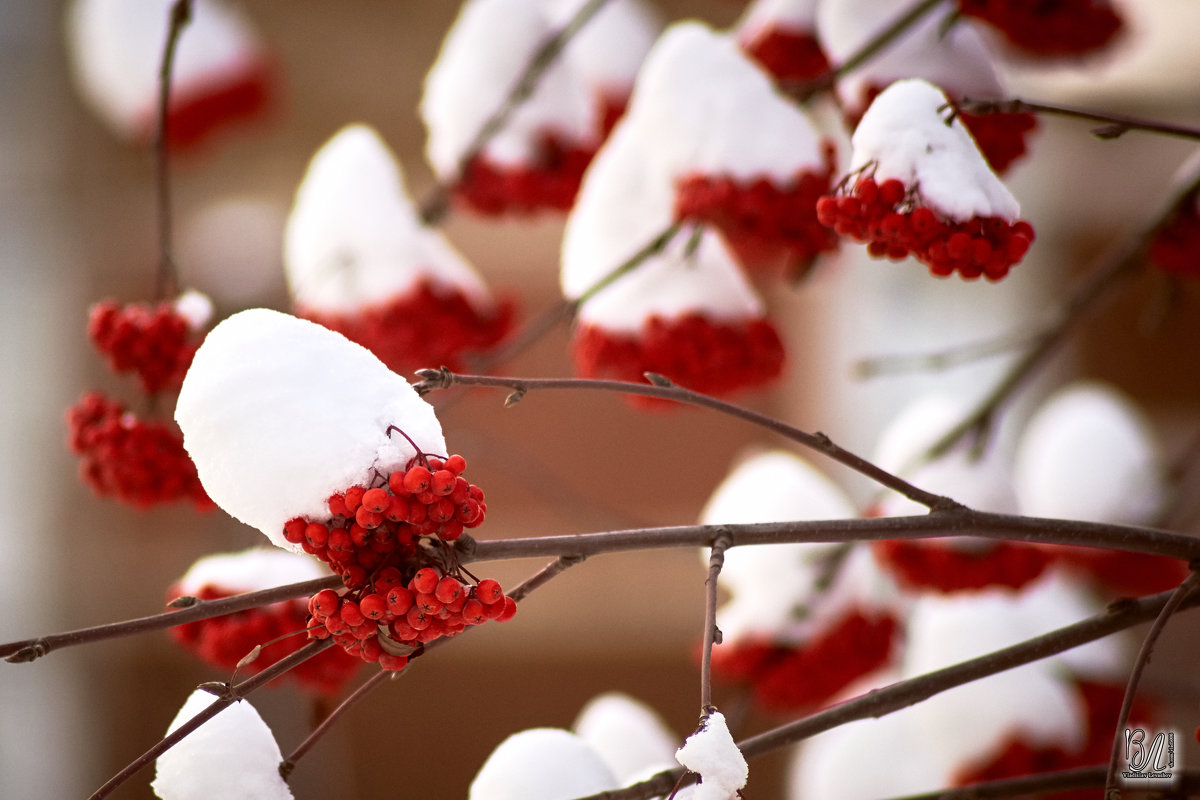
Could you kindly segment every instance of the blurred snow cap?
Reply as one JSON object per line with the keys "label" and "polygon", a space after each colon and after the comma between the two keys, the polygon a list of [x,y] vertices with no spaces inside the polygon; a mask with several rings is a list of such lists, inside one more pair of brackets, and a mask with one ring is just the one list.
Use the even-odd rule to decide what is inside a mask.
{"label": "blurred snow cap", "polygon": [[284,234],[284,263],[292,297],[301,307],[329,313],[351,312],[383,304],[427,278],[437,285],[457,287],[476,306],[491,302],[482,279],[439,231],[424,226],[409,194],[397,159],[376,131],[365,124],[351,124],[339,131],[315,153],[299,186]]}
{"label": "blurred snow cap", "polygon": [[692,800],[736,800],[739,790],[744,787],[748,778],[748,765],[733,739],[723,714],[714,710],[703,719],[701,729],[690,736],[676,754],[677,761],[691,772],[699,774],[700,781],[688,797]]}
{"label": "blurred snow cap", "polygon": [[875,178],[879,182],[892,178],[918,190],[923,204],[958,223],[976,217],[998,217],[1008,222],[1015,222],[1020,214],[1018,202],[991,169],[958,116],[946,124],[948,98],[938,87],[918,78],[894,82],[878,96],[867,109],[852,138],[853,152],[848,172],[873,169]]}
{"label": "blurred snow cap", "polygon": [[618,788],[619,784],[603,760],[587,742],[570,731],[552,728],[536,728],[522,731],[508,737],[493,751],[474,778],[469,788],[469,800],[567,800]]}
{"label": "blurred snow cap", "polygon": [[227,318],[210,332],[197,352],[180,391],[175,416],[183,433],[185,446],[210,497],[231,516],[262,531],[275,545],[299,553],[299,548],[283,539],[283,524],[293,517],[327,518],[326,499],[335,492],[370,481],[376,470],[385,473],[404,467],[417,452],[402,435],[388,433],[389,425],[402,429],[425,453],[446,454],[446,445],[434,411],[403,378],[390,371],[368,350],[317,324],[266,309],[250,309]]}
{"label": "blurred snow cap", "polygon": [[[279,771],[282,754],[270,730],[253,707],[245,700],[240,700],[223,710],[158,758],[156,762],[156,776],[150,787],[161,800],[290,800],[294,797]],[[170,725],[168,733],[174,731],[217,700],[214,696],[202,690],[195,690]]]}
{"label": "blurred snow cap", "polygon": [[645,704],[621,692],[608,692],[595,697],[582,708],[572,726],[576,734],[591,746],[604,761],[620,785],[626,785],[640,778],[673,767],[676,738],[655,711]]}
{"label": "blurred snow cap", "polygon": [[1150,524],[1165,505],[1168,494],[1160,446],[1147,419],[1129,399],[1111,387],[1096,382],[1082,382],[1065,387],[1042,404],[1027,423],[1016,451],[1015,482],[1022,513],[1029,515],[1137,525]]}
{"label": "blurred snow cap", "polygon": [[[70,5],[66,18],[67,43],[76,82],[85,100],[113,131],[125,139],[147,142],[155,134],[161,62],[173,0],[146,0],[132,5],[125,0],[77,0]],[[209,94],[214,98],[239,86],[263,80],[264,54],[248,19],[235,8],[220,0],[195,0],[190,21],[179,39],[172,76],[172,112],[185,103],[196,103]],[[230,107],[228,113],[243,116],[250,109]],[[207,122],[210,127],[220,122],[216,119]],[[211,113],[220,113],[215,103]]]}
{"label": "blurred snow cap", "polygon": [[305,554],[299,554],[272,548],[255,547],[241,551],[208,555],[196,560],[174,586],[183,595],[198,595],[206,588],[218,589],[228,593],[241,593],[262,590],[328,576],[329,572],[316,560]]}

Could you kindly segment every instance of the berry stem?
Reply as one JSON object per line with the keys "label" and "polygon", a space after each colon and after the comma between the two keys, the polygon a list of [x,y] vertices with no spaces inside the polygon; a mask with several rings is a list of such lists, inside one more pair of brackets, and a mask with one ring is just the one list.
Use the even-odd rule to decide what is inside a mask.
{"label": "berry stem", "polygon": [[183,30],[192,18],[192,0],[175,0],[170,9],[169,25],[159,71],[159,87],[156,134],[154,143],[160,256],[156,279],[155,299],[162,300],[179,293],[178,274],[173,252],[173,225],[168,157],[168,127],[170,94],[175,56],[179,39]]}
{"label": "berry stem", "polygon": [[1107,123],[1104,127],[1093,129],[1092,134],[1102,139],[1114,139],[1132,130],[1141,131],[1192,140],[1200,140],[1200,128],[1105,112],[1100,112],[1046,103],[1026,101],[1017,98],[990,101],[967,98],[962,98],[956,103],[958,110],[972,114],[1021,113],[1048,114],[1071,118]]}
{"label": "berry stem", "polygon": [[101,800],[138,772],[153,762],[161,755],[193,732],[203,724],[234,703],[334,644],[332,639],[311,642],[254,676],[234,685],[228,685],[222,696],[218,696],[212,704],[165,737],[111,778],[90,796],[89,800]]}
{"label": "berry stem", "polygon": [[[496,110],[486,119],[459,158],[456,174],[449,179],[451,183],[465,172],[467,165],[479,155],[499,132],[503,130],[511,117],[532,95],[546,71],[553,65],[571,39],[603,8],[608,0],[588,0],[565,25],[546,40],[532,55],[520,75]],[[440,181],[420,205],[421,220],[426,224],[434,224],[449,211],[451,188],[446,181]]]}
{"label": "berry stem", "polygon": [[1153,622],[1139,650],[1128,678],[1118,720],[1114,732],[1112,749],[1105,778],[1105,797],[1119,796],[1117,777],[1124,737],[1142,673],[1150,660],[1153,649],[1169,618],[1200,589],[1200,573],[1194,571],[1172,591]]}
{"label": "berry stem", "polygon": [[721,642],[721,634],[716,623],[716,611],[718,603],[718,584],[719,576],[724,564],[725,551],[732,543],[732,537],[722,529],[713,540],[710,553],[708,573],[705,583],[705,618],[702,641],[701,662],[701,715],[706,715],[715,710],[712,698],[712,673],[711,662],[713,645]]}

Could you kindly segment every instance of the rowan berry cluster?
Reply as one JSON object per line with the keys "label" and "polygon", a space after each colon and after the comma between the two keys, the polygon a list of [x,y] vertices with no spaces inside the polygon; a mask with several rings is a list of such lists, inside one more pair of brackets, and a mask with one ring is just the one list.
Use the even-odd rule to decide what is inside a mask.
{"label": "rowan berry cluster", "polygon": [[497,163],[482,155],[477,155],[469,161],[453,190],[456,198],[478,213],[495,216],[507,213],[529,213],[544,209],[568,211],[573,205],[585,171],[596,150],[572,145],[552,135],[542,135],[532,163],[510,165]]}
{"label": "rowan berry cluster", "polygon": [[774,327],[765,319],[752,319],[736,324],[725,324],[695,313],[670,320],[652,316],[637,336],[615,333],[594,325],[583,325],[578,328],[572,344],[573,354],[581,376],[590,377],[607,375],[620,380],[643,381],[646,371],[660,374],[674,382],[700,392],[720,395],[763,384],[779,376],[784,360],[783,345]]}
{"label": "rowan berry cluster", "polygon": [[966,549],[941,543],[904,540],[883,540],[872,543],[872,551],[879,563],[893,575],[899,584],[911,589],[924,589],[950,593],[996,586],[1017,590],[1039,577],[1056,558],[1049,548],[1014,542],[999,542],[976,548]]}
{"label": "rowan berry cluster", "polygon": [[815,211],[816,201],[829,191],[834,171],[832,148],[828,148],[826,155],[827,168],[821,172],[800,171],[787,186],[780,186],[763,177],[748,183],[740,183],[727,176],[688,175],[676,183],[675,213],[676,219],[700,221],[717,228],[743,264],[749,267],[770,263],[779,252],[785,252],[793,262],[808,266],[817,255],[837,248],[837,237],[818,221]]}
{"label": "rowan berry cluster", "polygon": [[826,72],[830,66],[828,59],[818,40],[812,33],[773,26],[765,30],[743,46],[746,53],[777,79],[783,81],[804,81],[816,78]]}
{"label": "rowan berry cluster", "polygon": [[[260,672],[298,649],[307,643],[307,637],[295,634],[306,630],[308,615],[306,604],[301,600],[282,602],[218,617],[188,623],[170,628],[174,640],[206,662],[224,670],[243,669],[253,674]],[[324,694],[336,694],[362,663],[335,647],[303,662],[287,673],[303,687]],[[224,592],[213,586],[206,586],[194,596],[203,601],[217,600],[240,592]],[[261,649],[256,657],[243,663],[243,659],[261,644]],[[169,600],[179,596],[178,589],[171,591]]]}
{"label": "rowan berry cluster", "polygon": [[68,411],[69,447],[82,458],[80,472],[83,481],[99,495],[110,496],[144,509],[158,503],[189,500],[202,510],[213,509],[213,504],[201,485],[194,465],[183,446],[182,436],[170,425],[140,419],[117,403],[96,392],[90,392]]}
{"label": "rowan berry cluster", "polygon": [[199,344],[191,339],[192,328],[187,319],[180,314],[173,302],[121,305],[111,300],[94,304],[90,312],[87,330],[90,341],[107,359],[117,373],[134,372],[148,394],[153,394],[165,389],[175,389],[179,387]]}
{"label": "rowan berry cluster", "polygon": [[1015,47],[1032,56],[1051,57],[1078,56],[1104,48],[1115,38],[1125,25],[1110,0],[1058,0],[1052,3],[1041,0],[958,0],[962,15],[979,19],[995,28]]}
{"label": "rowan berry cluster", "polygon": [[1200,278],[1200,191],[1193,190],[1180,199],[1152,240],[1149,253],[1152,263],[1164,272],[1181,277]]}
{"label": "rowan berry cluster", "polygon": [[301,308],[300,314],[310,320],[338,332],[370,350],[393,371],[405,373],[430,364],[444,365],[451,369],[461,368],[464,353],[482,351],[492,348],[510,332],[515,315],[512,302],[501,302],[488,312],[478,309],[456,288],[436,287],[426,280],[417,285],[413,291],[398,295],[385,302],[367,307],[353,314],[334,314]]}
{"label": "rowan berry cluster", "polygon": [[822,197],[816,207],[818,219],[841,235],[867,244],[872,257],[901,260],[911,255],[927,265],[934,276],[945,277],[957,272],[963,279],[972,280],[982,277],[995,282],[1006,276],[1012,266],[1022,259],[1034,239],[1033,227],[1023,219],[1012,223],[996,217],[976,217],[960,222],[943,218],[922,203],[918,191],[907,187],[895,178],[878,183],[869,176],[860,176],[851,189]]}
{"label": "rowan berry cluster", "polygon": [[385,566],[365,586],[342,595],[331,589],[321,590],[309,600],[309,636],[315,639],[333,638],[346,652],[369,663],[379,663],[384,670],[398,671],[405,667],[409,657],[425,644],[439,638],[456,636],[468,627],[490,620],[507,621],[516,613],[516,600],[504,594],[498,582],[486,578],[473,585],[433,566],[421,567],[405,580],[405,571],[397,566]]}

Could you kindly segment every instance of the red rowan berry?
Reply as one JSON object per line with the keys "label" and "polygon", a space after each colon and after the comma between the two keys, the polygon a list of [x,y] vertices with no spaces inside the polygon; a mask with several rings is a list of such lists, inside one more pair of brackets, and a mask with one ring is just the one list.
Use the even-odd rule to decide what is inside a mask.
{"label": "red rowan berry", "polygon": [[447,498],[441,498],[428,507],[428,518],[439,524],[447,522],[455,518],[456,510],[456,506]]}
{"label": "red rowan berry", "polygon": [[349,564],[343,567],[339,573],[342,577],[344,585],[348,588],[353,589],[361,588],[366,585],[368,574],[366,569],[361,564]]}
{"label": "red rowan berry", "polygon": [[385,518],[381,512],[368,509],[365,505],[361,505],[355,513],[355,522],[364,528],[370,530],[378,528]]}
{"label": "red rowan berry", "polygon": [[305,538],[309,545],[315,549],[324,549],[327,545],[329,532],[325,525],[316,522],[312,522],[307,525],[305,529]]}
{"label": "red rowan berry", "polygon": [[362,625],[365,619],[359,608],[358,603],[350,599],[346,598],[342,602],[339,608],[338,613],[342,620],[352,628]]}
{"label": "red rowan berry", "polygon": [[827,195],[819,198],[816,204],[816,210],[818,221],[823,225],[832,227],[839,217],[839,211],[837,198]]}
{"label": "red rowan berry", "polygon": [[431,617],[424,613],[419,606],[415,605],[406,613],[404,618],[408,625],[415,631],[422,631],[430,627],[433,621]]}
{"label": "red rowan berry", "polygon": [[435,618],[445,605],[432,593],[427,594],[418,592],[414,598],[414,608],[418,609],[421,613]]}
{"label": "red rowan berry", "polygon": [[363,660],[369,663],[373,663],[378,661],[380,657],[384,654],[377,638],[373,637],[362,641],[360,645],[360,655]]}
{"label": "red rowan berry", "polygon": [[436,598],[444,604],[449,604],[462,594],[463,586],[458,580],[451,576],[444,576],[439,581],[433,593]]}
{"label": "red rowan berry", "polygon": [[855,187],[855,192],[861,201],[866,206],[872,206],[879,200],[879,187],[872,178],[867,177],[859,180]]}
{"label": "red rowan berry", "polygon": [[409,588],[418,593],[431,594],[436,588],[440,579],[437,571],[432,568],[426,567],[417,571],[410,582]]}
{"label": "red rowan berry", "polygon": [[414,593],[406,587],[402,586],[393,586],[387,593],[385,598],[389,612],[397,616],[401,616],[414,606]]}
{"label": "red rowan berry", "polygon": [[443,540],[448,542],[457,540],[462,534],[465,526],[455,518],[443,523],[438,532],[438,536]]}
{"label": "red rowan berry", "polygon": [[470,624],[476,625],[486,621],[486,618],[483,604],[477,599],[471,599],[466,601],[461,610],[461,617]]}
{"label": "red rowan berry", "polygon": [[466,465],[465,458],[460,455],[454,454],[448,457],[445,462],[444,468],[450,471],[456,476],[460,475],[465,471]]}
{"label": "red rowan berry", "polygon": [[457,476],[449,470],[442,469],[432,473],[430,487],[434,495],[442,497],[448,496],[453,492]]}
{"label": "red rowan berry", "polygon": [[407,664],[408,656],[396,655],[384,652],[381,652],[378,657],[378,662],[381,668],[387,671],[399,671],[404,669]]}
{"label": "red rowan berry", "polygon": [[407,489],[404,485],[406,470],[398,470],[391,473],[388,477],[388,487],[394,495],[402,495],[408,493]]}
{"label": "red rowan berry", "polygon": [[382,513],[387,509],[390,502],[390,496],[388,492],[381,488],[373,488],[365,491],[362,496],[361,507],[376,512]]}
{"label": "red rowan berry", "polygon": [[470,496],[469,492],[470,486],[469,482],[465,478],[457,477],[454,486],[448,498],[457,506],[467,502]]}
{"label": "red rowan berry", "polygon": [[359,609],[363,616],[372,620],[378,620],[386,616],[389,610],[386,599],[378,593],[371,593],[362,597],[359,603]]}
{"label": "red rowan berry", "polygon": [[430,470],[423,466],[417,465],[408,470],[403,480],[403,484],[408,492],[412,494],[419,494],[425,491],[429,488],[431,477]]}
{"label": "red rowan berry", "polygon": [[360,507],[365,490],[362,486],[353,486],[346,490],[343,496],[345,506],[349,512],[354,513]]}
{"label": "red rowan berry", "polygon": [[298,544],[305,540],[305,530],[308,523],[302,518],[298,517],[292,519],[285,523],[284,528],[284,537],[286,541],[294,544]]}
{"label": "red rowan berry", "polygon": [[403,497],[396,495],[390,496],[388,507],[383,513],[384,517],[393,522],[407,522],[410,512],[410,504]]}
{"label": "red rowan berry", "polygon": [[899,180],[893,178],[883,181],[879,186],[879,194],[880,200],[885,206],[890,208],[896,206],[903,200],[906,194],[906,189],[903,183]]}
{"label": "red rowan berry", "polygon": [[319,613],[322,617],[327,617],[337,612],[341,601],[339,596],[333,589],[324,589],[313,595],[310,601],[310,607],[314,613]]}
{"label": "red rowan berry", "polygon": [[344,495],[340,493],[336,493],[331,495],[327,502],[330,513],[334,516],[350,516],[351,513],[345,504]]}
{"label": "red rowan berry", "polygon": [[515,614],[517,610],[517,602],[511,597],[505,596],[503,603],[503,609],[501,614],[496,618],[498,622],[504,622],[510,620]]}
{"label": "red rowan berry", "polygon": [[439,498],[430,490],[428,489],[416,494],[414,497],[416,502],[427,506],[435,502]]}
{"label": "red rowan berry", "polygon": [[358,565],[367,571],[373,570],[381,565],[385,559],[386,555],[369,548],[360,548],[356,554]]}
{"label": "red rowan berry", "polygon": [[483,605],[491,605],[503,600],[504,594],[500,584],[493,579],[487,578],[480,581],[475,588],[475,596]]}
{"label": "red rowan berry", "polygon": [[385,594],[392,588],[396,586],[404,586],[404,580],[401,572],[396,566],[387,566],[380,570],[374,581],[374,586],[376,593]]}

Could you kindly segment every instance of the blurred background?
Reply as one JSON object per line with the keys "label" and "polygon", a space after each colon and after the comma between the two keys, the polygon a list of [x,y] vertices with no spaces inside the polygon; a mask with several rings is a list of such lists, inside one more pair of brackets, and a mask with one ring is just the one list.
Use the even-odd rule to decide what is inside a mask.
{"label": "blurred background", "polygon": [[[200,515],[186,508],[141,512],[95,497],[80,483],[65,441],[64,410],[92,387],[134,401],[131,384],[110,374],[84,338],[87,308],[98,299],[141,300],[152,296],[157,243],[152,154],[119,141],[83,106],[71,82],[62,34],[65,3],[0,0],[0,509],[0,641],[158,612],[168,585],[202,555],[261,544],[261,535],[218,512]],[[509,733],[528,726],[567,726],[585,701],[602,690],[619,689],[652,704],[681,737],[693,729],[699,709],[695,650],[702,624],[704,573],[699,553],[684,549],[594,558],[533,595],[511,624],[485,627],[423,661],[352,714],[298,766],[292,782],[298,798],[460,797],[487,753]],[[1194,143],[1134,133],[1107,143],[1090,137],[1085,123],[1046,119],[1033,152],[1009,182],[1039,234],[1028,260],[1001,286],[939,283],[917,270],[867,263],[846,252],[797,287],[774,286],[768,302],[790,345],[787,379],[775,392],[746,398],[745,403],[867,453],[879,428],[907,399],[932,386],[979,394],[1004,365],[1003,357],[954,371],[857,381],[854,359],[981,339],[1041,320],[1095,256],[1164,201],[1172,174],[1195,149]],[[281,230],[309,158],[333,133],[352,121],[374,125],[400,157],[414,195],[421,197],[434,183],[423,157],[424,131],[416,112],[422,81],[460,4],[425,0],[249,1],[242,3],[275,60],[282,92],[267,118],[231,130],[173,162],[177,252],[184,282],[211,295],[219,317],[252,306],[288,308],[280,256]],[[500,392],[465,396],[441,416],[450,446],[470,459],[472,479],[488,492],[489,516],[480,538],[583,532],[642,525],[690,524],[732,463],[749,449],[780,444],[758,430],[697,410],[645,415],[614,396],[534,393],[507,411]],[[194,684],[217,676],[159,633],[56,652],[34,664],[0,666],[0,794],[14,798],[82,798],[161,736]],[[1175,451],[1195,432],[1200,399],[1198,291],[1147,275],[1133,279],[1031,386],[1028,398],[1076,374],[1110,381],[1140,401]],[[1193,46],[1200,10],[1187,0],[1135,4],[1136,33],[1112,62],[1045,74],[1014,68],[1011,86],[1022,96],[1200,125],[1200,52]],[[453,214],[444,230],[498,291],[516,293],[527,318],[556,303],[560,218],[496,221]],[[285,752],[302,740],[314,709],[299,692],[279,688],[254,698]],[[571,374],[562,327],[503,368],[527,377]],[[664,18],[698,17],[720,27],[735,21],[740,4],[723,0],[660,0]],[[1149,680],[1165,680],[1187,661],[1185,617],[1169,630]],[[781,755],[753,763],[749,797],[770,798],[784,759]],[[479,567],[509,587],[543,564],[513,561]],[[150,798],[148,771],[115,794],[122,798]],[[863,500],[870,488],[831,468],[852,495]],[[1193,669],[1180,693],[1194,702],[1199,689]],[[743,725],[748,734],[772,722],[752,714]]]}

